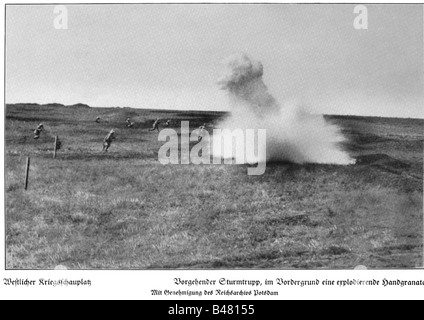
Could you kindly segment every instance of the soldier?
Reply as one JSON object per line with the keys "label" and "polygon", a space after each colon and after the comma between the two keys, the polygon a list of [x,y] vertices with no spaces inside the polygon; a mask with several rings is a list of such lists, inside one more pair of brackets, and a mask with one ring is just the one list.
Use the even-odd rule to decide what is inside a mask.
{"label": "soldier", "polygon": [[205,128],[206,124],[204,123],[203,125],[199,127],[199,131],[198,142],[200,142],[203,138],[203,132]]}
{"label": "soldier", "polygon": [[157,130],[159,133],[159,130],[160,118],[157,118],[155,122],[153,124],[152,128],[148,130],[151,131]]}
{"label": "soldier", "polygon": [[97,116],[95,122],[98,123],[100,122],[100,116]]}
{"label": "soldier", "polygon": [[34,132],[34,139],[39,139],[41,131],[42,130],[35,129]]}
{"label": "soldier", "polygon": [[127,127],[129,128],[133,127],[134,123],[130,121],[130,118],[127,118],[126,123],[127,121]]}
{"label": "soldier", "polygon": [[107,135],[104,139],[103,146],[102,152],[103,151],[108,151],[108,149],[110,146],[113,140],[116,138],[114,129],[112,129]]}
{"label": "soldier", "polygon": [[164,123],[164,127],[169,127],[171,120],[168,120]]}
{"label": "soldier", "polygon": [[41,132],[44,128],[43,124],[41,122],[41,125],[40,123],[34,131],[34,139],[39,139]]}
{"label": "soldier", "polygon": [[56,142],[56,150],[59,150],[61,148],[62,144],[60,140],[59,141],[59,137],[57,137]]}

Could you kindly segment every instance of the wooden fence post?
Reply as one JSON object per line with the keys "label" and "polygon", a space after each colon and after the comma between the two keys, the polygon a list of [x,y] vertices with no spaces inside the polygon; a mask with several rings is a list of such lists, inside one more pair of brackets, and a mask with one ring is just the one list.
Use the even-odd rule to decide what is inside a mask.
{"label": "wooden fence post", "polygon": [[26,167],[25,182],[25,190],[27,190],[28,185],[29,173],[30,161],[30,157],[27,157]]}
{"label": "wooden fence post", "polygon": [[57,142],[58,135],[57,137],[57,135],[55,136],[54,149],[53,158],[56,158]]}

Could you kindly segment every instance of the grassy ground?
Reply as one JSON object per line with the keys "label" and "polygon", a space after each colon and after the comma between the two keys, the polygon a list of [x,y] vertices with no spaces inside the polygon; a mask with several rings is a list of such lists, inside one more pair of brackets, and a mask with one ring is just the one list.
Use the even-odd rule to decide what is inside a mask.
{"label": "grassy ground", "polygon": [[[240,268],[352,268],[360,264],[373,268],[421,268],[423,260],[423,120],[350,117],[328,117],[329,121],[339,124],[351,141],[345,146],[358,162],[352,166],[276,163],[269,163],[263,176],[248,176],[244,165],[161,165],[157,160],[157,152],[162,143],[157,141],[157,133],[147,131],[156,117],[173,119],[177,128],[182,120],[189,120],[192,130],[205,122],[212,125],[225,114],[201,112],[173,112],[116,108],[102,109],[79,106],[67,107],[63,106],[7,105],[5,127],[6,267],[10,269],[48,269],[60,264],[72,269],[223,268],[227,269]],[[116,128],[117,136],[108,153],[101,152],[103,138],[111,128]],[[31,156],[29,188],[23,191],[26,157]],[[51,158],[54,135],[58,135],[63,144],[55,159]],[[38,141],[33,139],[32,131],[40,122],[44,123],[45,130]],[[136,122],[134,129],[124,127],[127,116]],[[101,124],[93,122],[98,114],[102,117]]]}

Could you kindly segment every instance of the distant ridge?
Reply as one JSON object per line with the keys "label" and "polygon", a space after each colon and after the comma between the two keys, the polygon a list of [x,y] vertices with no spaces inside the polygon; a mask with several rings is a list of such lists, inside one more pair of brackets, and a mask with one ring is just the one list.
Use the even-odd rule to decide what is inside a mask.
{"label": "distant ridge", "polygon": [[228,111],[204,110],[186,110],[182,109],[150,108],[140,108],[124,106],[125,107],[117,106],[110,106],[102,107],[98,106],[94,107],[90,107],[89,105],[82,103],[78,103],[71,105],[66,105],[59,103],[52,102],[54,103],[41,104],[37,103],[6,103],[6,107],[10,106],[26,106],[49,107],[55,107],[78,108],[83,108],[106,109],[111,109],[134,110],[142,110],[155,113],[168,112],[180,112],[202,114],[226,114],[230,112]]}
{"label": "distant ridge", "polygon": [[90,108],[90,106],[86,104],[82,103],[76,103],[78,104],[69,105],[65,107],[71,107],[86,108]]}
{"label": "distant ridge", "polygon": [[6,104],[6,106],[27,106],[54,107],[81,108],[90,108],[90,106],[86,104],[82,103],[79,103],[71,105],[66,105],[59,103],[49,103],[45,104],[31,103],[15,103],[13,104]]}
{"label": "distant ridge", "polygon": [[49,103],[42,106],[55,107],[64,107],[64,105],[59,103]]}

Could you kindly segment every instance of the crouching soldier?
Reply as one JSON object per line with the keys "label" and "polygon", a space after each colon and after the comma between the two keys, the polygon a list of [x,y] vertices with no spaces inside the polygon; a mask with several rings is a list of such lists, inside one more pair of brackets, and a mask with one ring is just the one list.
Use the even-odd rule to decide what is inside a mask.
{"label": "crouching soldier", "polygon": [[169,127],[169,126],[171,122],[171,120],[167,120],[164,124],[163,126],[165,127]]}
{"label": "crouching soldier", "polygon": [[112,142],[116,137],[115,135],[115,131],[112,129],[106,136],[104,139],[103,146],[102,152],[103,151],[107,151],[110,146]]}
{"label": "crouching soldier", "polygon": [[34,139],[39,139],[41,132],[44,128],[43,124],[39,124],[37,128],[34,131]]}
{"label": "crouching soldier", "polygon": [[134,123],[130,121],[130,118],[127,118],[126,123],[127,121],[127,127],[129,128],[133,127]]}

